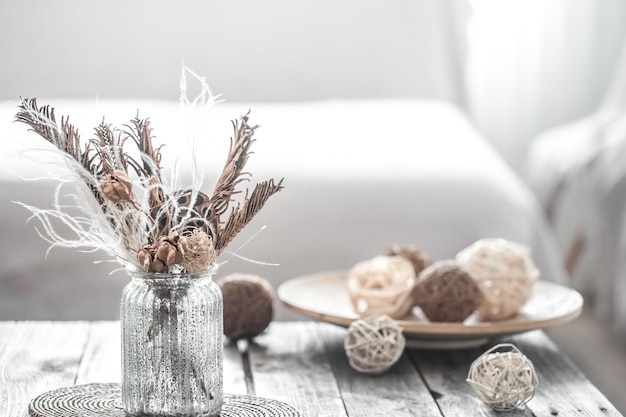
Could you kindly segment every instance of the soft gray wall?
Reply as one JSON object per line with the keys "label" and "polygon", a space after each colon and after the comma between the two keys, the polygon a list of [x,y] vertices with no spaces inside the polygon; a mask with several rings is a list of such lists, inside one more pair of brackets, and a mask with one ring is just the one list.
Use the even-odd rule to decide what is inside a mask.
{"label": "soft gray wall", "polygon": [[186,1],[110,0],[106,1],[36,0],[4,1],[0,5],[0,99],[13,99],[20,96],[55,97],[129,97],[179,98],[178,80],[182,63],[206,77],[213,90],[231,101],[296,100],[336,97],[417,96],[434,97],[461,102],[461,73],[454,4],[460,0],[340,0],[270,0],[258,1],[236,0]]}

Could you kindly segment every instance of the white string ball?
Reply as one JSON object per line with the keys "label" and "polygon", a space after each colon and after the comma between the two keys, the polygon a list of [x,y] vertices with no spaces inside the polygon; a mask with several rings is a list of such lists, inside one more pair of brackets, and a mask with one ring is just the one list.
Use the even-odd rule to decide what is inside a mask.
{"label": "white string ball", "polygon": [[344,348],[352,368],[362,373],[375,374],[380,374],[388,370],[396,363],[403,353],[406,343],[402,328],[392,319],[386,315],[380,314],[353,321],[349,327],[347,335],[344,341]]}
{"label": "white string ball", "polygon": [[416,279],[414,269],[411,262],[400,256],[384,256],[380,255],[357,264],[348,271],[347,278],[347,289],[354,311],[362,317],[374,314],[386,314],[392,318],[397,319],[405,315],[413,306],[412,291]]}
{"label": "white string ball", "polygon": [[538,278],[540,272],[536,267],[532,258],[530,248],[522,244],[502,239],[481,239],[459,252],[455,258],[461,265],[475,280],[484,296],[483,300],[477,309],[482,318],[489,320],[503,320],[515,315],[532,294],[534,284]]}
{"label": "white string ball", "polygon": [[485,352],[472,363],[468,374],[467,381],[486,404],[498,411],[506,411],[521,408],[533,397],[538,383],[538,379],[532,362],[520,352],[518,348],[512,344],[507,343],[497,345]]}

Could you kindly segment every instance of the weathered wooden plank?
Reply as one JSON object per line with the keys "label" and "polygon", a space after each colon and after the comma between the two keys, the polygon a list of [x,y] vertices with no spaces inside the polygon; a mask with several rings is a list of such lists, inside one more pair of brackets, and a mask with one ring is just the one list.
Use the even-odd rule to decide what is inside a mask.
{"label": "weathered wooden plank", "polygon": [[115,382],[121,382],[121,344],[120,325],[119,321],[107,321],[105,322],[90,322],[89,328],[88,338],[82,360],[81,360],[76,381],[77,384]]}
{"label": "weathered wooden plank", "polygon": [[337,382],[340,389],[345,407],[350,417],[425,416],[442,416],[434,399],[407,355],[403,355],[393,367],[381,375],[371,375],[363,374],[351,368],[343,346],[344,340],[347,333],[346,329],[335,326],[325,325],[321,329]]}
{"label": "weathered wooden plank", "polygon": [[28,402],[37,395],[49,390],[74,384],[89,332],[89,324],[84,322],[21,322],[15,325],[0,323],[0,333],[4,346],[0,354],[0,415],[7,417],[22,417],[27,409]]}
{"label": "weathered wooden plank", "polygon": [[13,333],[18,325],[18,322],[10,321],[0,321],[0,357],[1,357],[7,344],[9,343],[12,338]]}
{"label": "weathered wooden plank", "polygon": [[[247,393],[243,359],[248,358],[251,370],[248,382],[257,395],[286,402],[300,410],[304,416],[442,416],[503,416],[485,406],[465,381],[471,362],[492,345],[501,342],[512,342],[533,361],[541,382],[535,396],[524,410],[505,414],[509,416],[621,416],[619,412],[577,369],[540,330],[498,340],[480,348],[454,351],[408,350],[398,364],[385,374],[378,376],[363,375],[351,369],[343,351],[343,340],[346,330],[323,323],[310,322],[272,323],[267,333],[256,338],[247,357],[242,358],[236,343],[226,343],[224,354],[224,386],[227,393],[240,394]],[[44,391],[77,383],[119,381],[120,371],[119,322],[0,322],[0,416],[23,417],[29,400]]]}
{"label": "weathered wooden plank", "polygon": [[425,351],[414,350],[410,352],[412,359],[419,368],[426,382],[435,395],[440,408],[445,416],[498,416],[502,414],[492,410],[483,403],[466,382],[467,373],[472,362],[485,351],[497,343],[509,342],[514,344],[533,362],[539,378],[539,384],[534,397],[524,409],[506,413],[511,416],[544,416],[548,417],[561,416],[621,416],[615,408],[574,366],[540,330],[526,333],[493,341],[481,348],[453,351]]}
{"label": "weathered wooden plank", "polygon": [[552,417],[561,416],[618,416],[622,415],[590,381],[586,378],[570,360],[561,353],[553,342],[542,331],[535,331],[515,336],[510,339],[533,363],[538,375],[539,384],[534,397],[528,405],[535,415]]}
{"label": "weathered wooden plank", "polygon": [[281,322],[271,324],[267,333],[256,338],[254,343],[250,345],[250,361],[256,396],[279,400],[291,405],[300,411],[304,417],[315,417],[319,416],[338,417],[347,415],[341,399],[341,395],[332,370],[331,360],[327,354],[317,322]]}
{"label": "weathered wooden plank", "polygon": [[[466,381],[467,376],[471,362],[486,349],[478,348],[476,349],[452,350],[447,351],[410,349],[407,353],[420,372],[424,380],[436,401],[441,412],[445,416],[465,416],[469,417],[480,416],[497,416],[501,415],[487,407],[474,392]],[[520,416],[533,415],[527,410],[507,414],[507,416]]]}
{"label": "weathered wooden plank", "polygon": [[[229,394],[238,395],[242,395],[251,394],[248,390],[243,364],[244,359],[238,348],[237,343],[233,341],[225,340],[224,349],[224,367],[223,371],[224,383],[224,392]],[[245,352],[246,358],[247,361],[247,352]]]}

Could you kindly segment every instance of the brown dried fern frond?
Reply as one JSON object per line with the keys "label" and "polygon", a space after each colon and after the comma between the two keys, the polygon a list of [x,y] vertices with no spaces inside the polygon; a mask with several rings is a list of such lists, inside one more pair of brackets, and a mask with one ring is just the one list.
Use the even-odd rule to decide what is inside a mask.
{"label": "brown dried fern frond", "polygon": [[[97,174],[100,170],[100,162],[99,153],[92,143],[88,142],[84,150],[81,150],[81,144],[80,135],[77,129],[70,123],[68,117],[61,117],[61,128],[57,124],[54,112],[54,108],[48,105],[41,107],[38,106],[35,98],[22,98],[22,101],[18,107],[18,111],[15,117],[15,121],[26,124],[32,130],[78,163],[88,173]],[[98,187],[86,180],[85,174],[79,171],[77,174],[82,177],[91,192],[100,205],[105,199]]]}
{"label": "brown dried fern frond", "polygon": [[54,109],[47,105],[40,108],[37,104],[36,99],[22,98],[22,103],[18,106],[19,110],[15,117],[15,120],[26,124],[35,132],[56,146],[58,146],[61,142],[61,137],[54,113]]}
{"label": "brown dried fern frond", "polygon": [[[162,156],[160,151],[163,145],[155,148],[153,142],[152,130],[149,119],[140,119],[136,116],[131,122],[133,126],[125,125],[127,128],[126,134],[135,142],[136,146],[140,153],[141,159],[141,169],[138,164],[135,167],[138,175],[148,178],[154,177],[161,181],[161,164]],[[131,160],[130,156],[126,155],[128,159]]]}
{"label": "brown dried fern frond", "polygon": [[67,154],[77,161],[82,166],[90,172],[96,172],[97,168],[97,164],[91,154],[92,150],[88,144],[84,152],[81,149],[80,136],[77,129],[73,125],[69,123],[69,118],[62,117],[61,128],[57,124],[53,108],[48,105],[41,107],[38,106],[35,98],[22,98],[22,103],[18,106],[19,110],[15,117],[15,121],[23,123],[29,126],[31,130],[35,132],[59,149]]}
{"label": "brown dried fern frond", "polygon": [[283,178],[276,185],[272,179],[257,184],[249,197],[247,191],[243,202],[233,209],[224,227],[219,233],[214,247],[219,255],[234,238],[252,219],[261,209],[270,197],[277,192],[283,189],[282,183]]}
{"label": "brown dried fern frond", "polygon": [[89,159],[85,159],[85,153],[89,153],[89,149],[86,149],[84,154],[80,149],[81,145],[80,135],[77,129],[73,125],[69,123],[69,117],[65,117],[61,116],[61,129],[65,138],[65,152],[71,155],[86,168],[92,166]]}
{"label": "brown dried fern frond", "polygon": [[235,189],[240,182],[247,180],[247,178],[243,178],[244,173],[243,170],[250,153],[249,149],[254,141],[253,136],[255,130],[259,126],[248,126],[248,113],[247,115],[242,115],[238,121],[233,121],[234,137],[231,137],[231,141],[229,153],[226,163],[219,178],[216,183],[211,199],[213,208],[211,214],[212,218],[208,220],[215,225],[219,232],[222,223],[221,217],[227,210],[234,195],[240,192]]}
{"label": "brown dried fern frond", "polygon": [[113,175],[115,170],[119,170],[127,173],[128,167],[127,159],[123,149],[123,139],[119,131],[112,128],[110,124],[107,124],[103,122],[95,128],[95,132],[97,139],[90,141],[99,159],[99,168],[96,173],[102,177]]}

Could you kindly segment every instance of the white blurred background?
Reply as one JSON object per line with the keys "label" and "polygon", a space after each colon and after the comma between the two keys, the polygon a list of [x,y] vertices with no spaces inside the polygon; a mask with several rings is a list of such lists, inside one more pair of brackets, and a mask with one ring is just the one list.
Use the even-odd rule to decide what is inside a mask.
{"label": "white blurred background", "polygon": [[283,101],[321,99],[336,97],[430,97],[450,101],[466,109],[485,136],[491,140],[516,170],[523,170],[528,142],[542,130],[582,117],[596,109],[604,97],[620,53],[626,25],[626,6],[624,0],[499,1],[495,0],[343,1],[297,1],[271,0],[259,3],[244,0],[203,2],[127,1],[88,2],[30,0],[1,3],[0,100],[10,100],[20,96],[109,98],[122,97],[177,98],[181,62],[207,78],[214,91],[229,101]]}
{"label": "white blurred background", "polygon": [[[590,376],[618,402],[617,388],[626,382],[625,347],[617,341],[626,327],[626,234],[622,213],[626,205],[626,136],[626,0],[339,0],[296,0],[130,1],[114,0],[93,2],[25,0],[0,2],[0,100],[4,106],[15,107],[20,96],[47,99],[109,99],[116,98],[177,100],[180,91],[178,82],[182,63],[208,79],[213,91],[229,102],[274,102],[401,97],[440,100],[457,105],[536,195],[555,233],[573,286],[584,292],[592,310],[574,326],[551,333]],[[35,317],[1,294],[10,277],[0,275],[0,299],[16,308],[0,308],[0,319]],[[71,314],[56,305],[46,310],[44,293],[38,305],[53,318],[72,318],[89,305],[72,307]],[[16,212],[9,202],[1,201],[2,215]],[[600,367],[589,354],[605,358],[611,366]],[[103,297],[118,297],[119,280]],[[84,318],[102,318],[106,313],[85,311]],[[46,289],[50,294],[65,291],[53,286]],[[21,199],[19,187],[12,194]],[[588,344],[576,343],[584,337]]]}

